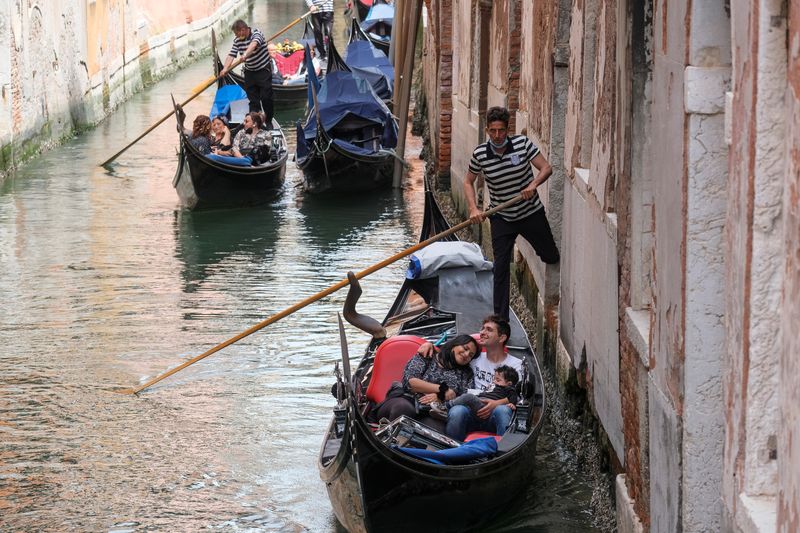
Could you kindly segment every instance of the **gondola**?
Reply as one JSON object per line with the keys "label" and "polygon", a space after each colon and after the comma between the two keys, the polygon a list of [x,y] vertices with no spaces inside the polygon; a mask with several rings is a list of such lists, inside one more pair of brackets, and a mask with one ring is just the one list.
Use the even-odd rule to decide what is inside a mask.
{"label": "gondola", "polygon": [[[211,208],[248,206],[260,204],[274,199],[282,189],[288,157],[288,148],[284,134],[277,121],[273,119],[271,127],[272,142],[270,159],[262,164],[247,167],[237,166],[211,160],[203,155],[190,143],[187,135],[179,132],[179,161],[173,183],[183,207],[191,210]],[[184,131],[185,112],[173,100],[179,131]],[[232,138],[241,126],[236,120],[231,120],[230,125]]]}
{"label": "gondola", "polygon": [[391,108],[391,103],[394,84],[394,68],[387,56],[374,45],[360,27],[355,18],[351,24],[351,31],[344,59],[347,65],[355,75],[368,81],[377,95]]}
{"label": "gondola", "polygon": [[[281,83],[272,83],[274,104],[281,106],[299,107],[305,104],[307,92],[307,82],[288,85]],[[212,29],[212,56],[214,73],[217,77],[222,70],[223,62],[220,58],[217,48],[215,32]],[[218,87],[228,84],[236,83],[242,87],[244,81],[243,76],[235,72],[229,72],[225,77],[218,82]],[[313,45],[315,41],[311,24],[308,17],[305,22],[305,26],[303,36],[300,41],[301,44],[309,43]],[[287,64],[294,67],[287,69],[287,72],[281,72],[281,75],[287,74],[293,74],[297,67],[297,62],[287,60]]]}
{"label": "gondola", "polygon": [[366,16],[359,20],[361,28],[374,45],[388,56],[389,54],[390,43],[395,11],[394,5],[389,4],[386,0],[374,0],[374,1]]}
{"label": "gondola", "polygon": [[315,88],[309,96],[309,110],[304,123],[297,122],[297,140],[296,163],[303,173],[303,184],[306,191],[312,193],[327,191],[358,192],[388,188],[392,182],[395,153],[394,148],[397,142],[397,125],[387,106],[376,94],[368,82],[354,75],[343,61],[331,40],[329,44],[328,72],[320,84],[312,74],[311,82]]}
{"label": "gondola", "polygon": [[[359,364],[351,376],[347,346],[340,320],[340,337],[342,341],[342,365],[336,367],[337,382],[332,391],[337,400],[332,419],[325,433],[318,461],[318,467],[337,518],[349,532],[433,531],[481,530],[494,518],[518,505],[532,480],[537,439],[541,429],[545,405],[543,382],[537,358],[517,317],[511,316],[511,338],[507,345],[509,355],[523,359],[520,399],[511,426],[498,441],[495,454],[460,464],[435,464],[401,451],[396,445],[416,448],[466,450],[443,434],[441,423],[426,417],[418,421],[404,418],[378,424],[370,424],[365,415],[384,394],[390,382],[401,379],[403,367],[423,340],[439,340],[444,332],[454,334],[479,332],[482,318],[492,312],[492,270],[477,271],[467,265],[436,269],[433,276],[425,279],[406,279],[385,319],[381,323],[354,312],[360,290],[354,276],[350,276],[351,291],[345,304],[344,316],[351,323],[373,335]],[[421,240],[426,239],[448,227],[431,193],[427,191]]]}
{"label": "gondola", "polygon": [[[367,16],[369,11],[373,4],[373,0],[349,0],[347,5],[349,10],[352,17],[360,21],[365,19]],[[358,11],[353,12],[354,9]]]}

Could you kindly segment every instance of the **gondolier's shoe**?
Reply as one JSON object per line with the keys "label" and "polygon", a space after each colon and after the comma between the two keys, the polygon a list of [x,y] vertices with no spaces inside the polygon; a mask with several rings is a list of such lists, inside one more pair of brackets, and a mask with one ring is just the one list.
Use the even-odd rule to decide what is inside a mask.
{"label": "gondolier's shoe", "polygon": [[443,421],[447,421],[448,417],[448,410],[446,405],[442,403],[438,402],[432,402],[430,405],[430,410],[429,414],[432,418]]}

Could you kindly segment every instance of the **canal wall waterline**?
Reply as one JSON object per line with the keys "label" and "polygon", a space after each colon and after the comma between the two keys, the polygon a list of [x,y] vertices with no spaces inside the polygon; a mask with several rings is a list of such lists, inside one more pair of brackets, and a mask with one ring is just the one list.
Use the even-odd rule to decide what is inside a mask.
{"label": "canal wall waterline", "polygon": [[210,51],[212,28],[219,35],[226,35],[233,20],[245,15],[254,0],[212,0],[199,6],[166,4],[155,0],[98,0],[89,4],[58,0],[44,4],[4,3],[0,7],[0,181],[10,171],[39,153],[58,145],[82,130],[93,127],[111,114],[117,106],[145,87],[165,77]]}

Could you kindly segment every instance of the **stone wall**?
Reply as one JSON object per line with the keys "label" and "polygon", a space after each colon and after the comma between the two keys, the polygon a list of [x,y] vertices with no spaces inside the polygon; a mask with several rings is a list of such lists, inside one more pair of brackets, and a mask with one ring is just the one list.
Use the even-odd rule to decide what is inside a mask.
{"label": "stone wall", "polygon": [[211,29],[224,34],[234,18],[244,13],[248,0],[211,0],[200,3],[184,0],[166,3],[155,0],[94,0],[90,2],[59,0],[35,3],[28,0],[14,0],[0,3],[0,175],[47,147],[101,121],[118,105],[145,85],[170,73],[198,55],[209,50]]}

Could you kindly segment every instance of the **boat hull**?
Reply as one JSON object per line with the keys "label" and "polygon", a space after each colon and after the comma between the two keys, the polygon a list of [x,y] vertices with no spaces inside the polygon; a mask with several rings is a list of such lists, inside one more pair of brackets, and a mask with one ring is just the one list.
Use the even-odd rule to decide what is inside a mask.
{"label": "boat hull", "polygon": [[303,171],[303,184],[304,190],[310,193],[320,193],[328,191],[345,192],[364,192],[390,188],[392,183],[394,164],[394,156],[388,152],[374,156],[356,156],[351,154],[331,143],[329,149],[323,154],[313,153],[304,159],[297,160],[298,167]]}
{"label": "boat hull", "polygon": [[258,205],[272,200],[282,191],[285,178],[287,155],[266,167],[234,167],[214,162],[198,154],[182,141],[178,166],[173,183],[182,206],[191,210]]}

